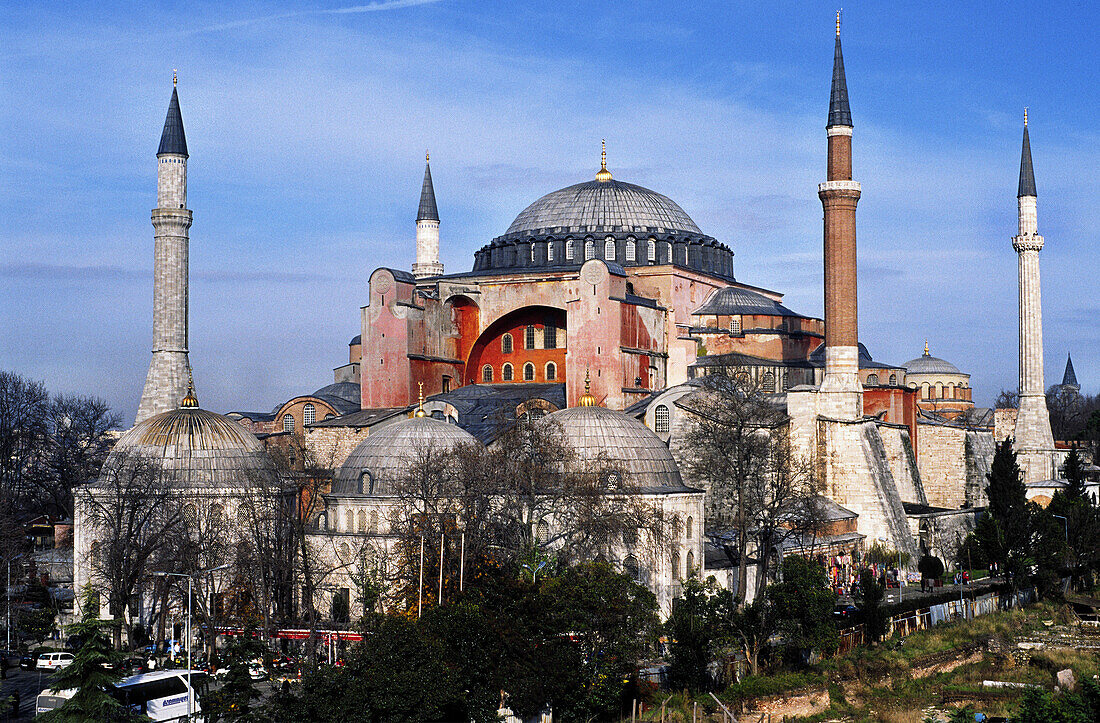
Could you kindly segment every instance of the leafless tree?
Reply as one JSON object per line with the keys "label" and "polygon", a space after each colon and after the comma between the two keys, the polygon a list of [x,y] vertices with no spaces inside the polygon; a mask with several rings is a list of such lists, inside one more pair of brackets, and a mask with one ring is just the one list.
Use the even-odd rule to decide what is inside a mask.
{"label": "leafless tree", "polygon": [[[107,595],[110,614],[130,627],[131,601],[158,566],[169,563],[177,530],[183,524],[183,507],[174,474],[137,453],[124,453],[117,456],[110,469],[106,469],[97,482],[78,488],[75,493],[94,541],[89,555],[93,588]],[[121,629],[115,628],[115,645],[121,645]]]}
{"label": "leafless tree", "polygon": [[0,512],[9,512],[27,506],[33,479],[40,471],[48,428],[49,406],[49,395],[42,383],[30,381],[15,373],[0,370]]}
{"label": "leafless tree", "polygon": [[994,408],[999,409],[1018,408],[1019,404],[1019,395],[1016,390],[1002,389],[995,401]]}

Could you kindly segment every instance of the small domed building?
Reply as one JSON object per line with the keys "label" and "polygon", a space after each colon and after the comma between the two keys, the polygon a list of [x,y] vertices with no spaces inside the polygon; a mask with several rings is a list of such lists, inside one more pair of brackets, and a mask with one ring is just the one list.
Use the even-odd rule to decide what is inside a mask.
{"label": "small domed building", "polygon": [[919,390],[917,404],[920,409],[950,419],[954,418],[974,408],[970,383],[970,375],[961,371],[949,361],[930,355],[928,343],[926,343],[923,355],[904,363],[906,384],[911,388]]}

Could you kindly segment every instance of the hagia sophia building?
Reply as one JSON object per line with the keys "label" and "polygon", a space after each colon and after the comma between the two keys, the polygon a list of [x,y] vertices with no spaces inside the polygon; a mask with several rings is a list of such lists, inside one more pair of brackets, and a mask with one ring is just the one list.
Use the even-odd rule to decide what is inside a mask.
{"label": "hagia sophia building", "polygon": [[[838,20],[826,136],[827,177],[818,187],[824,215],[824,320],[784,306],[782,293],[738,280],[732,248],[703,231],[673,199],[614,176],[604,153],[594,177],[546,194],[521,211],[507,229],[475,252],[471,270],[447,273],[438,257],[446,232],[427,162],[415,222],[416,261],[410,271],[381,267],[371,273],[358,331],[330,385],[282,401],[266,412],[204,413],[189,385],[187,337],[187,249],[192,213],[186,206],[187,148],[177,90],[173,92],[158,154],[158,207],[152,213],[155,234],[154,353],[135,426],[117,448],[157,446],[168,467],[218,470],[209,481],[199,471],[188,485],[232,509],[231,468],[240,462],[254,475],[258,450],[296,435],[333,470],[333,481],[314,517],[312,541],[334,559],[349,556],[363,540],[386,546],[385,510],[394,504],[392,480],[428,444],[492,443],[515,419],[555,418],[582,459],[614,459],[638,494],[680,521],[677,540],[667,553],[648,557],[624,547],[613,552],[617,562],[652,588],[666,614],[684,576],[713,575],[725,585],[737,580],[715,541],[727,531],[706,528],[709,501],[706,481],[687,478],[683,458],[690,419],[684,403],[716,368],[746,374],[789,415],[792,446],[820,476],[829,525],[814,549],[838,582],[853,571],[862,551],[876,543],[917,557],[923,551],[948,559],[985,504],[984,485],[996,438],[1015,435],[1032,458],[1028,483],[1056,478],[1057,464],[1048,422],[1044,437],[1034,389],[1042,381],[1041,324],[1035,360],[1038,272],[1033,176],[1026,125],[1020,187],[1021,235],[1013,242],[1021,259],[1021,354],[1028,353],[1026,399],[1018,419],[1004,419],[974,407],[969,374],[929,351],[899,365],[876,360],[858,338],[856,267],[856,209],[862,188],[853,178],[854,139]],[[78,559],[95,541],[77,506],[78,582],[90,574]],[[349,578],[333,583],[332,595],[346,595]],[[786,551],[803,549],[795,538]],[[188,433],[186,444],[171,435]]]}

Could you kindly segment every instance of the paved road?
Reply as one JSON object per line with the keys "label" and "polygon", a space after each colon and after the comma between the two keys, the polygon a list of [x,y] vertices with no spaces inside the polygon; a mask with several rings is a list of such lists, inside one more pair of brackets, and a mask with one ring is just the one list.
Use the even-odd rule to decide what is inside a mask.
{"label": "paved road", "polygon": [[[964,585],[947,584],[936,588],[930,593],[921,593],[920,583],[910,583],[901,592],[901,601],[908,601],[942,595],[946,593],[951,593],[955,596],[959,595],[961,590],[966,596],[972,593],[983,594],[992,586],[1001,582],[1001,578],[991,578],[985,577]],[[886,591],[885,602],[891,604],[899,602],[899,588],[890,588]],[[840,601],[846,603],[852,603],[851,599],[845,596]]]}
{"label": "paved road", "polygon": [[4,701],[13,692],[18,691],[21,699],[18,717],[12,717],[12,710],[10,705],[0,705],[0,721],[29,721],[33,719],[35,710],[35,699],[40,692],[49,686],[51,675],[38,671],[26,671],[16,668],[7,670],[7,679],[0,682],[0,702]]}

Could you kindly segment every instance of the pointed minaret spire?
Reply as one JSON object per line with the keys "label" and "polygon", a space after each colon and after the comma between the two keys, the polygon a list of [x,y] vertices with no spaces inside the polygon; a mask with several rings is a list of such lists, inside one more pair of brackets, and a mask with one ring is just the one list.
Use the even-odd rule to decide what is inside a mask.
{"label": "pointed minaret spire", "polygon": [[829,112],[827,127],[840,126],[852,127],[852,120],[849,105],[840,36],[840,11],[837,11],[836,36],[834,54],[834,61]]}
{"label": "pointed minaret spire", "polygon": [[173,90],[158,150],[156,155],[173,154],[188,157],[187,145],[177,91],[177,76],[173,70]]}
{"label": "pointed minaret spire", "polygon": [[416,263],[413,264],[412,271],[416,279],[441,275],[445,270],[439,259],[439,218],[430,166],[430,154],[426,152],[426,163],[416,223]]}
{"label": "pointed minaret spire", "polygon": [[1067,354],[1067,361],[1062,382],[1062,387],[1071,387],[1077,390],[1081,389],[1077,380],[1072,362],[1071,355]]}
{"label": "pointed minaret spire", "polygon": [[1018,197],[1037,197],[1028,128],[1028,112],[1026,107],[1024,113],[1024,124],[1018,192]]}

